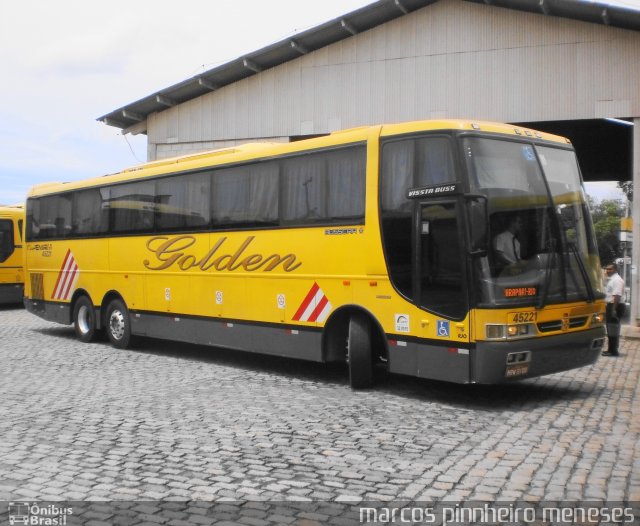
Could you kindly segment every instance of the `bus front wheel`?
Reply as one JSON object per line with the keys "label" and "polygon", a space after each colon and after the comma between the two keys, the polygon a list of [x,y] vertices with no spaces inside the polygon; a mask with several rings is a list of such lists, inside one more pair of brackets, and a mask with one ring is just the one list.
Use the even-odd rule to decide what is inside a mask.
{"label": "bus front wheel", "polygon": [[347,355],[349,367],[349,372],[350,386],[354,389],[361,389],[369,387],[373,384],[372,340],[371,337],[371,325],[369,319],[365,316],[356,314],[352,316],[349,321],[347,348]]}
{"label": "bus front wheel", "polygon": [[75,332],[78,339],[83,342],[87,343],[93,341],[96,336],[96,318],[94,306],[89,298],[83,295],[79,297],[75,303],[73,311],[73,319]]}
{"label": "bus front wheel", "polygon": [[131,341],[131,330],[130,319],[127,307],[120,299],[114,299],[109,304],[107,308],[105,323],[107,335],[112,345],[117,348],[122,349],[126,349],[129,345]]}

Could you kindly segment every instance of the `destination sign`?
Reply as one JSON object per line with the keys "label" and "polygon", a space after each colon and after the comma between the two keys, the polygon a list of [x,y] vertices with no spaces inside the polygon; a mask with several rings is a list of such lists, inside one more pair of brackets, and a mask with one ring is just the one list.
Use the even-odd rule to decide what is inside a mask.
{"label": "destination sign", "polygon": [[509,298],[532,297],[537,295],[537,287],[510,287],[504,289],[504,296]]}

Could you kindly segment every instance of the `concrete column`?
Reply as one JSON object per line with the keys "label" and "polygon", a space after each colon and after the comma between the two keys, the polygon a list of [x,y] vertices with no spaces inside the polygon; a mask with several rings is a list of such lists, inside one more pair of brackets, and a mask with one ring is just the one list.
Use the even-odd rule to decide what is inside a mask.
{"label": "concrete column", "polygon": [[632,174],[634,186],[634,197],[632,207],[633,226],[632,243],[632,259],[631,282],[632,292],[631,313],[630,322],[632,326],[640,326],[640,118],[633,118],[634,125],[632,130],[633,140],[632,162],[633,170]]}
{"label": "concrete column", "polygon": [[153,161],[157,160],[157,144],[153,143],[148,139],[146,140],[148,141],[147,148],[147,162]]}

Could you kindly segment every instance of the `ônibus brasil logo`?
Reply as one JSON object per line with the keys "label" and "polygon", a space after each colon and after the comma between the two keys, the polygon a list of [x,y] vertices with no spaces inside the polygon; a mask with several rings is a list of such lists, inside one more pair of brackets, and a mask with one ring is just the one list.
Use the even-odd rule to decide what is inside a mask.
{"label": "\u00f4nibus brasil logo", "polygon": [[73,514],[73,508],[52,504],[47,505],[25,502],[9,502],[8,508],[9,522],[11,526],[18,524],[22,525],[43,526],[67,526],[67,517]]}

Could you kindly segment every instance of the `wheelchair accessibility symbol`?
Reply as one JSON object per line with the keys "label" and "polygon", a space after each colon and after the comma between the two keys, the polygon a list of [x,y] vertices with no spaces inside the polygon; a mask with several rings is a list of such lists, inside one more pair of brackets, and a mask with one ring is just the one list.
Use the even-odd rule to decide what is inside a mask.
{"label": "wheelchair accessibility symbol", "polygon": [[437,336],[444,337],[449,337],[450,333],[450,322],[445,320],[437,320]]}

